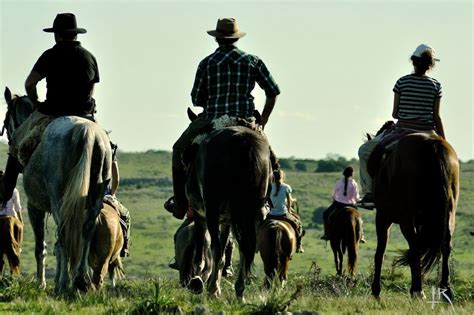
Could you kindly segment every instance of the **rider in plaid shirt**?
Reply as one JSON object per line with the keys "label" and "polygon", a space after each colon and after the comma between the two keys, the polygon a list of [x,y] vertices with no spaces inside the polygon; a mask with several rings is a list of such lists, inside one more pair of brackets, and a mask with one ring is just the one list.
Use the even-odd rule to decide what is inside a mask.
{"label": "rider in plaid shirt", "polygon": [[188,203],[185,193],[185,184],[186,176],[182,160],[182,156],[185,150],[192,142],[197,135],[201,134],[213,119],[225,115],[244,118],[253,117],[255,106],[251,93],[257,83],[265,91],[266,100],[262,116],[262,125],[265,126],[276,102],[276,97],[281,92],[262,60],[255,56],[248,54],[237,48],[234,43],[246,34],[239,31],[236,20],[232,18],[218,19],[216,30],[207,31],[209,35],[215,37],[219,47],[214,53],[202,60],[198,67],[193,88],[191,95],[194,106],[203,107],[203,114],[192,122],[173,146],[172,168],[174,197],[170,198],[165,204],[165,208],[178,218],[182,219],[186,213],[188,207]]}

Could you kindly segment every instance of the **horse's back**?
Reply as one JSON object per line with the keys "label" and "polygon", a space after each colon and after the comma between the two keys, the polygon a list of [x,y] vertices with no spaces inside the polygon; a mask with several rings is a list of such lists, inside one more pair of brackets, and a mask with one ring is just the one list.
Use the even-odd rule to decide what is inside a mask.
{"label": "horse's back", "polygon": [[235,204],[246,203],[249,207],[254,208],[254,203],[262,203],[267,190],[270,177],[270,154],[268,142],[264,136],[248,128],[239,126],[224,128],[213,132],[201,143],[197,153],[195,166],[197,182],[205,195],[230,200]]}
{"label": "horse's back", "polygon": [[[275,248],[280,247],[288,256],[292,256],[295,252],[296,248],[296,236],[293,228],[290,223],[284,220],[272,219],[266,219],[262,224],[259,229],[258,234],[258,246],[261,253],[262,257],[268,252],[269,253],[275,252]],[[280,233],[280,236],[277,235]]]}
{"label": "horse's back", "polygon": [[54,206],[59,204],[61,193],[70,178],[73,168],[84,159],[88,159],[90,165],[91,189],[97,188],[96,184],[109,180],[111,176],[112,153],[108,136],[96,123],[84,118],[73,116],[62,116],[52,121],[44,131],[41,141],[31,157],[24,171],[24,185],[29,201],[38,209],[45,211],[54,211]]}
{"label": "horse's back", "polygon": [[449,190],[449,194],[458,195],[457,189],[459,178],[459,164],[455,151],[447,141],[433,133],[416,133],[402,137],[392,151],[386,154],[385,158],[381,161],[374,185],[376,203],[379,208],[389,207],[400,208],[402,204],[411,204],[420,206],[430,200],[429,195]]}

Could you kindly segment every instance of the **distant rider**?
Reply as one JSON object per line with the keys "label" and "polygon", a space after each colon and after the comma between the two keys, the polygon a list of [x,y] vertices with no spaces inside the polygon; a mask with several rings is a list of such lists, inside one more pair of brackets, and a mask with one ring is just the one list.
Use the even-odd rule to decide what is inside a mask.
{"label": "distant rider", "polygon": [[285,178],[285,174],[283,170],[279,169],[273,172],[273,182],[271,188],[271,195],[270,193],[271,203],[270,212],[266,219],[284,219],[291,224],[295,231],[297,242],[297,253],[304,253],[301,240],[304,234],[300,218],[299,216],[293,208],[294,199],[292,197],[292,190],[290,186],[284,182]]}

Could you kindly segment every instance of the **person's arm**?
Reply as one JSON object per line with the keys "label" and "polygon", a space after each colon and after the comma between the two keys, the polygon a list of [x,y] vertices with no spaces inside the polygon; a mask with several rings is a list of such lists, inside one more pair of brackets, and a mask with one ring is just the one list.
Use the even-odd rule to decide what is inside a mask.
{"label": "person's arm", "polygon": [[264,108],[262,114],[262,127],[265,127],[272,112],[276,102],[277,96],[273,96],[275,97],[267,97],[266,100]]}
{"label": "person's arm", "polygon": [[446,139],[445,135],[444,130],[443,124],[440,115],[440,102],[441,98],[440,97],[436,97],[438,98],[435,98],[434,107],[434,113],[433,113],[435,125],[436,126],[437,132],[443,139]]}
{"label": "person's arm", "polygon": [[119,185],[120,177],[118,165],[118,163],[117,161],[113,161],[112,164],[112,169],[111,188],[111,195],[115,195],[116,192]]}
{"label": "person's arm", "polygon": [[286,197],[287,195],[287,207],[288,211],[291,209],[292,205],[292,197],[290,192],[287,192]]}
{"label": "person's arm", "polygon": [[196,74],[191,94],[192,102],[194,106],[206,108],[207,104],[208,93],[207,88],[207,78],[205,74],[205,72],[202,68],[202,64],[199,64]]}
{"label": "person's arm", "polygon": [[28,76],[25,82],[25,89],[28,97],[32,100],[35,107],[36,110],[39,102],[38,98],[37,89],[36,87],[39,81],[41,81],[43,78],[39,73],[33,70],[32,70]]}
{"label": "person's arm", "polygon": [[13,208],[14,210],[17,214],[20,221],[21,222],[23,223],[23,218],[22,218],[20,198],[18,190],[15,189],[12,198],[13,204]]}
{"label": "person's arm", "polygon": [[267,123],[275,105],[277,97],[280,93],[280,90],[278,86],[269,71],[265,65],[262,60],[258,59],[256,69],[257,70],[256,81],[261,88],[265,91],[266,99],[264,107],[262,114],[262,127],[264,127]]}
{"label": "person's arm", "polygon": [[393,105],[392,116],[394,119],[398,119],[399,106],[400,100],[400,94],[396,92],[394,92],[394,98]]}

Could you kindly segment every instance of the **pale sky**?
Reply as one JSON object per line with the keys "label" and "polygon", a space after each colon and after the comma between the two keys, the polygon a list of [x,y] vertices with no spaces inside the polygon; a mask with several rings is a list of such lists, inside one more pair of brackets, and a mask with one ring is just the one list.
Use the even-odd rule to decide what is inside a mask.
{"label": "pale sky", "polygon": [[[9,86],[13,93],[24,94],[24,81],[41,53],[54,45],[54,36],[41,30],[51,26],[57,13],[70,12],[76,14],[79,27],[87,28],[88,33],[78,36],[83,46],[93,53],[98,61],[101,81],[95,88],[99,123],[104,129],[113,131],[111,137],[124,151],[142,151],[150,149],[171,150],[173,144],[188,124],[186,110],[191,104],[190,94],[198,62],[216,49],[217,45],[205,31],[214,28],[219,17],[235,17],[246,36],[238,42],[239,48],[260,57],[266,64],[282,91],[266,129],[270,142],[280,157],[323,158],[330,152],[350,158],[356,157],[365,132],[375,132],[385,120],[391,119],[393,86],[398,78],[413,71],[409,58],[418,44],[432,44],[440,61],[430,75],[439,80],[443,87],[441,113],[447,137],[462,160],[474,159],[473,46],[473,1],[437,1],[431,0],[403,1],[128,1],[81,0],[69,1],[46,1],[0,0],[0,87]],[[257,86],[254,92],[257,109],[263,110],[264,94]],[[45,85],[43,80],[39,90],[40,98],[45,97]],[[7,106],[2,101],[0,114],[3,118]]]}

